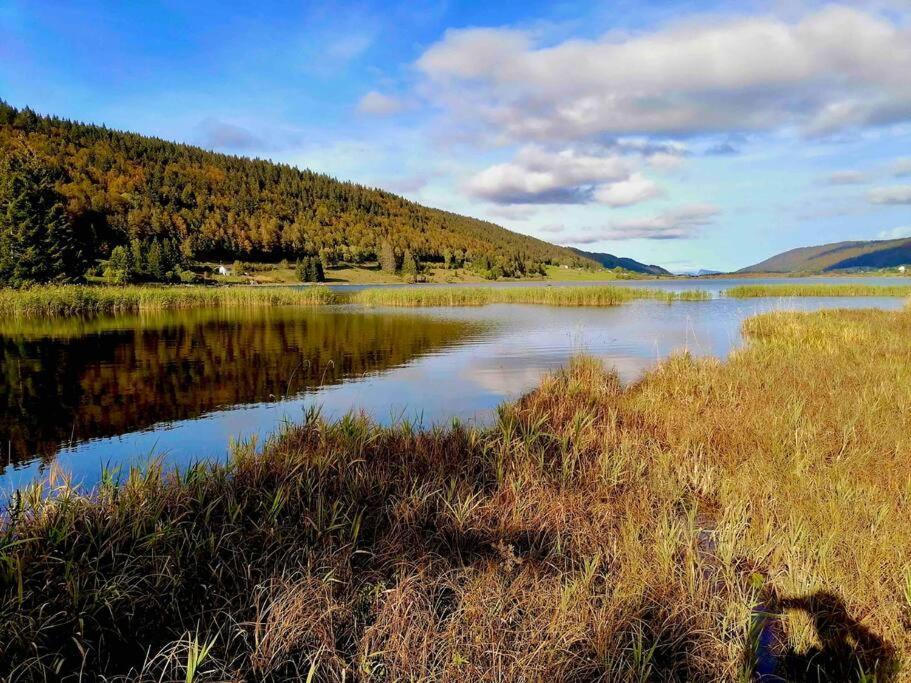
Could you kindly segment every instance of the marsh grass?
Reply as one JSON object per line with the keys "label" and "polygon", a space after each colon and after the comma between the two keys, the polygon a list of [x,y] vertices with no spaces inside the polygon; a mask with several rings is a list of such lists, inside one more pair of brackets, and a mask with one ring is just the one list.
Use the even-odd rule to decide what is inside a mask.
{"label": "marsh grass", "polygon": [[315,305],[335,303],[336,298],[331,291],[323,287],[290,288],[286,287],[213,287],[192,286],[178,287],[130,286],[45,286],[22,290],[0,289],[0,317],[53,317],[84,316],[197,307],[293,305]]}
{"label": "marsh grass", "polygon": [[724,295],[733,298],[804,297],[907,297],[911,296],[911,285],[878,285],[856,284],[772,284],[768,285],[746,285],[733,287],[724,291]]}
{"label": "marsh grass", "polygon": [[653,289],[615,286],[533,286],[529,287],[441,287],[365,289],[351,294],[350,302],[372,306],[426,307],[431,306],[476,306],[497,303],[537,304],[559,306],[613,306],[639,299],[653,299],[661,301],[701,301],[710,298],[708,293],[697,290],[675,292]]}
{"label": "marsh grass", "polygon": [[104,676],[108,679],[382,681],[749,680],[757,664],[768,659],[762,635],[776,632],[782,670],[800,680],[883,680],[908,677],[900,667],[911,653],[909,590],[911,571],[911,312],[864,311],[764,314],[744,324],[750,342],[724,362],[678,354],[629,389],[591,358],[579,358],[516,403],[501,407],[496,425],[480,431],[459,425],[423,430],[406,423],[383,429],[354,414],[328,424],[315,411],[262,446],[239,444],[227,465],[198,464],[176,474],[157,467],[106,474],[97,490],[84,496],[58,474],[16,495],[0,535],[0,679],[35,680]]}

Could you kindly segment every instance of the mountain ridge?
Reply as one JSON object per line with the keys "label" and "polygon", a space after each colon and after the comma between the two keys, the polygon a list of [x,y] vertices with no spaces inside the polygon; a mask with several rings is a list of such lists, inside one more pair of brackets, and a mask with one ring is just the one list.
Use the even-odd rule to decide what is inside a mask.
{"label": "mountain ridge", "polygon": [[572,247],[566,247],[576,254],[592,260],[607,268],[622,268],[633,272],[654,275],[671,275],[670,271],[653,264],[646,264],[627,257],[618,257],[608,253],[596,252],[590,252]]}
{"label": "mountain ridge", "polygon": [[791,249],[775,255],[753,265],[736,271],[740,273],[770,273],[829,272],[857,268],[885,268],[911,264],[911,237],[887,240],[852,240]]}

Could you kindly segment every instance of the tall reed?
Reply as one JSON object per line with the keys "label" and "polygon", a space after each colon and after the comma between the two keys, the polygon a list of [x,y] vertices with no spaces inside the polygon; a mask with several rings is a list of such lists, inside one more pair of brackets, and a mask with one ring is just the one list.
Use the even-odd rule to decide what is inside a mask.
{"label": "tall reed", "polygon": [[103,314],[209,306],[317,305],[334,303],[337,297],[325,287],[290,288],[286,287],[204,287],[200,286],[168,287],[142,286],[45,286],[22,290],[0,289],[0,317],[58,317],[80,315],[85,316]]}
{"label": "tall reed", "polygon": [[228,465],[200,464],[172,473],[158,467],[106,473],[96,491],[82,494],[52,468],[50,481],[17,494],[0,530],[0,679],[277,680],[349,681],[432,680],[751,680],[758,662],[773,663],[783,680],[879,681],[907,679],[911,610],[911,462],[911,311],[842,311],[769,314],[746,321],[748,344],[724,362],[678,354],[629,388],[592,358],[579,358],[519,401],[501,408],[496,426],[481,430],[458,425],[421,431],[406,423],[383,429],[354,414],[328,424],[314,411],[263,446],[240,444]]}
{"label": "tall reed", "polygon": [[880,285],[858,284],[771,284],[767,285],[746,285],[729,288],[723,292],[727,297],[736,298],[783,297],[906,297],[911,296],[911,285]]}
{"label": "tall reed", "polygon": [[351,295],[351,302],[373,306],[425,307],[430,306],[476,306],[497,303],[513,303],[561,306],[613,306],[639,299],[653,299],[661,301],[701,301],[709,298],[708,293],[698,290],[686,290],[677,292],[648,288],[616,286],[551,286],[501,287],[459,287],[375,288],[361,290]]}

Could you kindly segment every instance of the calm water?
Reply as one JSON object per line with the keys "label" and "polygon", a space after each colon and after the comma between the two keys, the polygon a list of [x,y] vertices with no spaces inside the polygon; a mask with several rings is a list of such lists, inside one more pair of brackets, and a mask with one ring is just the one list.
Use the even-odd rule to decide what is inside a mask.
{"label": "calm water", "polygon": [[[655,362],[678,349],[723,356],[740,343],[740,322],[753,313],[779,308],[808,310],[837,306],[901,308],[901,299],[851,299],[719,300],[667,304],[644,300],[610,308],[561,308],[515,305],[445,309],[279,308],[263,310],[199,310],[82,321],[0,324],[0,399],[6,407],[0,419],[0,495],[40,475],[55,461],[85,484],[94,484],[102,465],[122,466],[158,455],[176,466],[200,458],[223,458],[232,439],[269,436],[286,421],[299,420],[306,408],[318,404],[329,418],[360,409],[384,424],[404,417],[426,425],[459,419],[482,422],[490,419],[496,406],[533,388],[544,374],[563,365],[572,354],[584,351],[602,358],[627,381],[636,379]],[[691,286],[692,281],[650,282],[644,286]],[[731,284],[713,279],[711,287],[721,290]]]}

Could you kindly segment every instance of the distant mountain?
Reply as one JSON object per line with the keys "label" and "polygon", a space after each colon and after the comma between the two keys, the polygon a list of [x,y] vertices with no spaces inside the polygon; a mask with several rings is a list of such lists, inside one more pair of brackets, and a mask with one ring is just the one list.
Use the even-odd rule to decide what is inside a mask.
{"label": "distant mountain", "polygon": [[737,272],[743,273],[816,273],[858,268],[885,268],[911,264],[911,237],[901,239],[873,241],[848,241],[789,250]]}
{"label": "distant mountain", "polygon": [[657,265],[647,265],[630,258],[623,257],[619,257],[606,253],[590,252],[570,247],[568,247],[569,250],[580,256],[594,261],[609,269],[617,268],[621,268],[638,273],[656,275],[671,275],[669,271]]}

